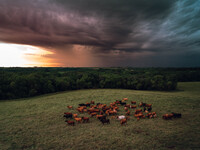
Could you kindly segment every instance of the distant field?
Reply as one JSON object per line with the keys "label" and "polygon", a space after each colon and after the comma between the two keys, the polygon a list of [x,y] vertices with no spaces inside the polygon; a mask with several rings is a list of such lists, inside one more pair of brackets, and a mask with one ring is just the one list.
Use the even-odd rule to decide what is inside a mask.
{"label": "distant field", "polygon": [[[117,149],[129,150],[134,149],[159,149],[163,150],[168,149],[200,149],[200,82],[188,82],[186,83],[178,83],[177,91],[169,92],[143,91],[130,90],[110,89],[82,90],[52,94],[27,99],[3,101],[0,101],[0,149],[47,149],[45,150],[54,149],[73,149],[77,150],[85,149],[89,150],[96,149],[100,149],[104,150]],[[74,127],[66,125],[63,118],[63,113],[67,111],[76,113],[76,110],[69,110],[65,107],[72,104],[75,108],[80,103],[90,102],[92,99],[96,102],[104,103],[108,104],[125,97],[129,99],[128,104],[132,100],[139,102],[151,103],[153,107],[153,111],[157,112],[159,118],[151,119],[142,119],[138,121],[133,116],[133,110],[131,110],[131,116],[127,125],[123,126],[120,125],[119,121],[111,119],[110,125],[103,125],[95,118],[91,118],[90,123],[82,124],[77,124]],[[171,112],[181,112],[183,117],[181,119],[163,120],[161,115]],[[118,114],[125,114],[122,109]],[[79,116],[88,116],[87,114]]]}

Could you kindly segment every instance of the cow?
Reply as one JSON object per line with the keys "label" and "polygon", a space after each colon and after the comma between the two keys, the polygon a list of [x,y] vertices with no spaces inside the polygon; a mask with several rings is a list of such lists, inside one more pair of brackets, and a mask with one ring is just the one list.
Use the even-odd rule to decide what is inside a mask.
{"label": "cow", "polygon": [[74,121],[70,121],[66,120],[65,122],[69,123],[67,124],[70,125],[74,126],[75,124],[75,122]]}
{"label": "cow", "polygon": [[120,116],[117,116],[117,119],[120,120],[127,118],[123,115]]}
{"label": "cow", "polygon": [[182,114],[180,113],[176,113],[172,112],[174,118],[181,118],[182,116]]}
{"label": "cow", "polygon": [[66,106],[70,109],[74,108],[71,106],[70,106]]}
{"label": "cow", "polygon": [[89,117],[82,117],[83,123],[87,122],[88,124],[89,120]]}
{"label": "cow", "polygon": [[108,119],[100,119],[100,120],[104,126],[105,123],[110,124],[110,120]]}
{"label": "cow", "polygon": [[131,104],[136,104],[136,101],[131,101]]}
{"label": "cow", "polygon": [[73,118],[77,121],[75,122],[80,122],[81,123],[82,122],[82,118]]}
{"label": "cow", "polygon": [[164,114],[162,118],[166,120],[172,119],[173,115],[174,114]]}
{"label": "cow", "polygon": [[64,116],[67,120],[67,118],[72,118],[73,114],[72,116],[72,113],[70,113],[66,112],[66,114],[65,112],[63,118]]}
{"label": "cow", "polygon": [[123,124],[127,124],[127,119],[126,118],[121,120],[120,119],[120,124],[123,125]]}

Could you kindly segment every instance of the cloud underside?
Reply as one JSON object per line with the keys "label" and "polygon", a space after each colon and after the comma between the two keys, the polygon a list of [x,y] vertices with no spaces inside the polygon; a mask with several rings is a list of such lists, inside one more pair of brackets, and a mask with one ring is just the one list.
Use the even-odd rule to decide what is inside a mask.
{"label": "cloud underside", "polygon": [[[36,46],[45,48],[59,55],[55,56],[62,58],[64,53],[74,55],[79,53],[86,59],[90,59],[85,55],[90,56],[95,58],[117,66],[119,61],[126,66],[130,62],[134,62],[139,64],[146,63],[136,59],[145,57],[147,61],[155,63],[159,62],[159,58],[163,58],[166,56],[179,60],[182,62],[186,61],[187,54],[190,53],[191,58],[200,56],[199,48],[200,50],[200,2],[197,0],[155,0],[151,1],[147,0],[107,0],[73,0],[75,1],[67,0],[20,0],[16,1],[12,0],[0,0],[0,42],[23,44]],[[123,61],[122,56],[127,59]],[[199,63],[199,61],[195,61],[194,64]],[[109,61],[110,58],[114,61]]]}

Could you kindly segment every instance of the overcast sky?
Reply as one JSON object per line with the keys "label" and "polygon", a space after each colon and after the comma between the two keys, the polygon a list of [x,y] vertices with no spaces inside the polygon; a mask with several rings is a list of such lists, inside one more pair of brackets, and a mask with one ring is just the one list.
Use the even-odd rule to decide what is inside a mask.
{"label": "overcast sky", "polygon": [[9,43],[30,45],[43,48],[54,53],[52,55],[41,56],[45,58],[51,58],[62,66],[78,66],[82,67],[87,66],[101,67],[120,66],[147,67],[200,67],[200,0],[0,0],[0,42],[5,43]]}

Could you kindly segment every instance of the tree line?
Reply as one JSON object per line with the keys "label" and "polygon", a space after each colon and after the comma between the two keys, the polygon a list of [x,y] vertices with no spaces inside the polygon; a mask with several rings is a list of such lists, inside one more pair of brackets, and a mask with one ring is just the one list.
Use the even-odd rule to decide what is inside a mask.
{"label": "tree line", "polygon": [[[84,89],[112,88],[128,89],[141,90],[158,90],[162,91],[175,90],[177,86],[177,81],[188,80],[194,80],[194,75],[199,82],[199,77],[200,73],[199,69],[195,70],[194,69],[189,71],[181,70],[157,68],[40,68],[34,67],[36,68],[0,68],[0,100],[21,98],[30,97],[43,94],[69,90]],[[181,71],[183,73],[184,79],[180,74]]]}

